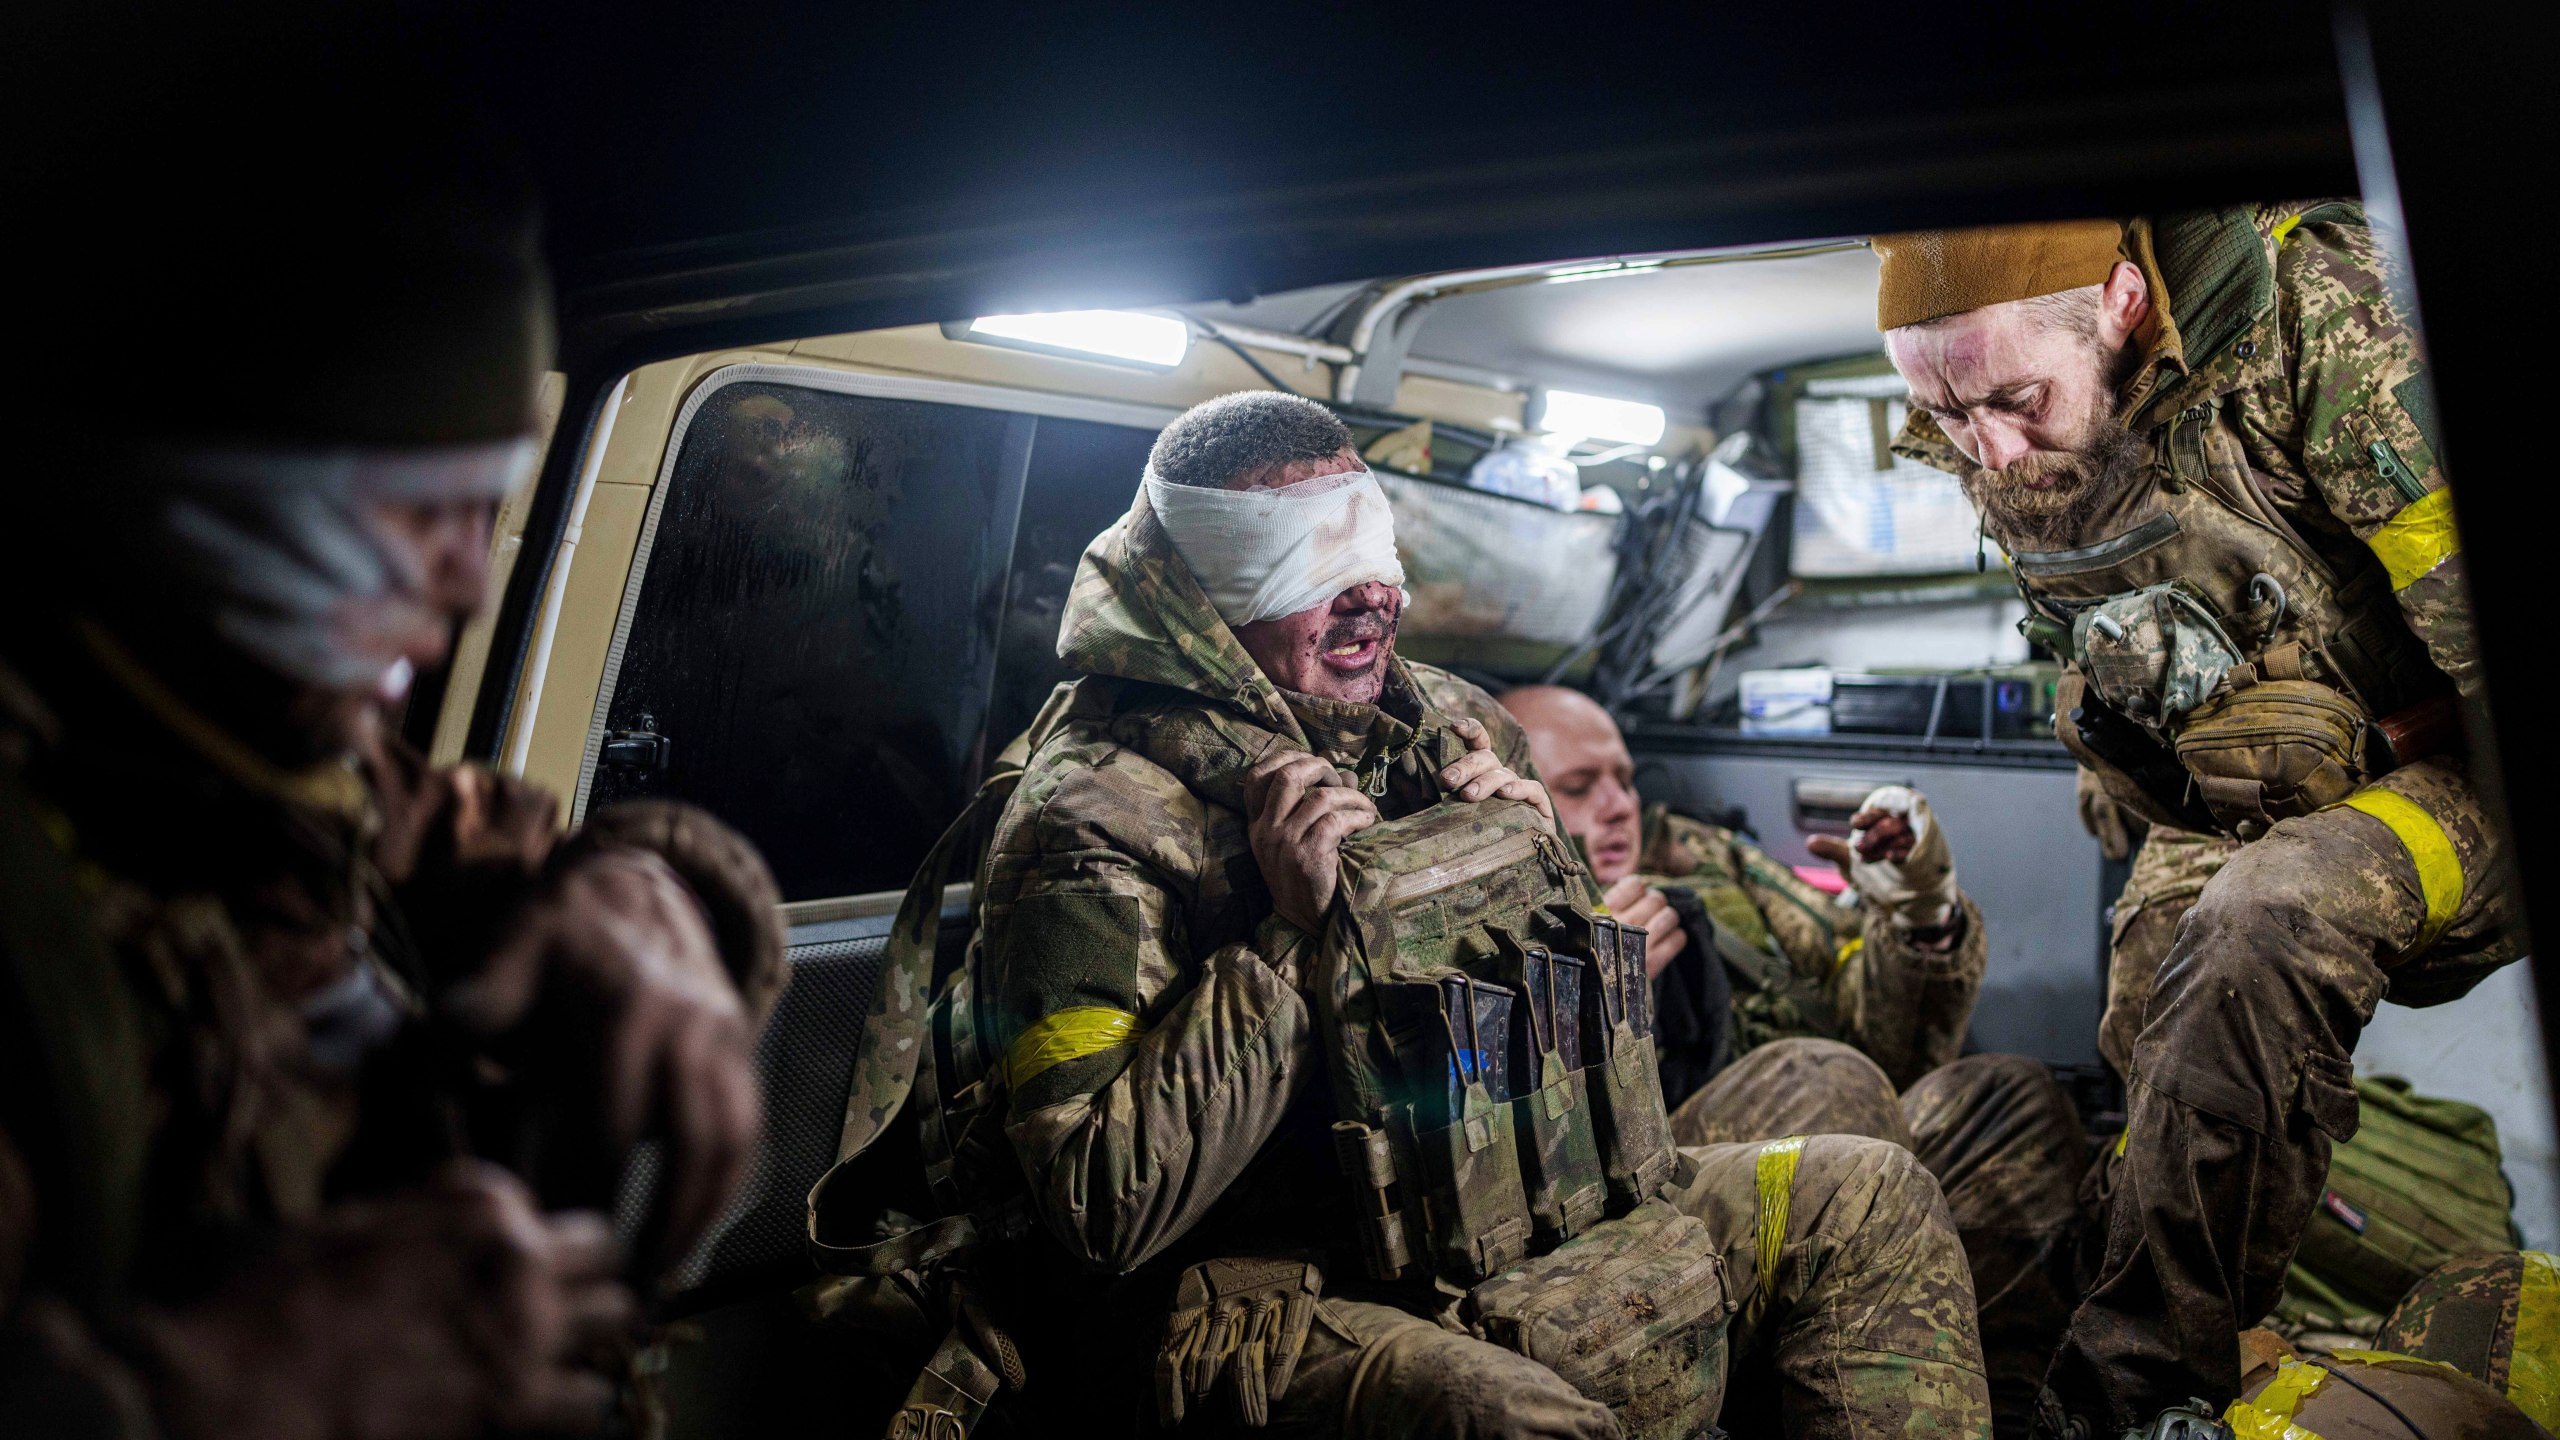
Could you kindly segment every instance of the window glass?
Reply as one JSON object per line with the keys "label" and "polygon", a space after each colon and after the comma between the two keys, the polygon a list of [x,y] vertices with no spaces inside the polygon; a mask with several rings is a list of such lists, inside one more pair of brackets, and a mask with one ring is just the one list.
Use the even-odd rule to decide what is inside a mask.
{"label": "window glass", "polygon": [[1093,538],[1128,511],[1157,431],[1089,421],[1042,418],[1033,448],[1015,548],[989,725],[990,754],[1026,728],[1057,683],[1072,677],[1055,653],[1060,619],[1080,555]]}
{"label": "window glass", "polygon": [[922,855],[964,804],[982,766],[1006,576],[1036,420],[1003,412],[750,382],[727,385],[704,400],[681,439],[614,692],[589,807],[644,794],[696,802],[736,826],[765,851],[787,900],[905,888]]}

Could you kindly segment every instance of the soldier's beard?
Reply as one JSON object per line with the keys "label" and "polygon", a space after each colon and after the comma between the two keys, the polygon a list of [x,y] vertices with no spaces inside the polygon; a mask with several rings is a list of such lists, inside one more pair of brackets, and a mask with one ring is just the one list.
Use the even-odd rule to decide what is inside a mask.
{"label": "soldier's beard", "polygon": [[2032,454],[2008,466],[1992,470],[1967,461],[1959,475],[1963,488],[1984,518],[1986,527],[2006,548],[2053,549],[2074,541],[2091,519],[2137,482],[2148,460],[2143,443],[2117,420],[2101,420],[2088,440],[2072,451]]}

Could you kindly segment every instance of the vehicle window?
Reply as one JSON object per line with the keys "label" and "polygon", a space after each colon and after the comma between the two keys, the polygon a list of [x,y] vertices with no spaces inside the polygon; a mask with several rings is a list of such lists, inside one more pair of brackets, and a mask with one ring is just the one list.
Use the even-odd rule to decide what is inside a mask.
{"label": "vehicle window", "polygon": [[1055,654],[1060,618],[1080,555],[1092,539],[1129,509],[1156,430],[1081,420],[1042,418],[1033,449],[1015,546],[988,729],[991,753],[1025,729],[1056,684],[1072,676]]}
{"label": "vehicle window", "polygon": [[983,763],[1004,584],[1036,420],[1004,412],[747,381],[710,394],[680,436],[610,705],[588,805],[648,794],[700,803],[743,831],[769,857],[786,900],[904,888],[921,856],[963,805]]}

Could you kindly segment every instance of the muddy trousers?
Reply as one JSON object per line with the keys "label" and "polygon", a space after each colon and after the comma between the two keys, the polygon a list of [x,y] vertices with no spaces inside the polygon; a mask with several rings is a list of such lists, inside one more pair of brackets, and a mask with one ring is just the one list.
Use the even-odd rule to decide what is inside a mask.
{"label": "muddy trousers", "polygon": [[2155,973],[2130,1052],[2127,1131],[2106,1183],[2103,1256],[2048,1375],[2047,1427],[2076,1416],[2106,1435],[2194,1396],[2219,1408],[2239,1391],[2235,1335],[2270,1311],[2326,1176],[2331,1142],[2353,1136],[2358,1118],[2351,1057],[2358,1035],[2382,997],[2422,1006],[2455,998],[2521,952],[2512,887],[2475,793],[2453,766],[2432,760],[2400,769],[2339,807],[2284,821],[2232,853],[2196,893]]}
{"label": "muddy trousers", "polygon": [[[1938,1187],[1905,1150],[1857,1137],[1819,1137],[1797,1146],[1725,1145],[1687,1151],[1698,1173],[1676,1202],[1705,1223],[1725,1257],[1731,1371],[1724,1429],[1804,1440],[1878,1440],[1882,1437],[1982,1440],[1989,1435],[1988,1409],[1968,1275]],[[1348,1288],[1322,1302],[1300,1366],[1262,1433],[1275,1437],[1341,1436],[1348,1440],[1460,1440],[1465,1437],[1596,1437],[1618,1434],[1612,1414],[1535,1362]],[[1780,1242],[1764,1278],[1759,1238],[1765,1212]],[[1767,1419],[1736,1428],[1736,1411]]]}
{"label": "muddy trousers", "polygon": [[2073,1262],[2084,1225],[2077,1193],[2090,1148],[2069,1095],[2040,1061],[2006,1054],[1967,1057],[1931,1071],[1898,1097],[1875,1062],[1849,1046],[1826,1040],[1788,1039],[1757,1047],[1723,1072],[1674,1114],[1675,1135],[1683,1142],[1748,1140],[1792,1133],[1858,1133],[1908,1148],[1940,1184],[1965,1254],[1977,1304],[1995,1431],[2006,1440],[2025,1435],[2043,1377],[2077,1297]]}

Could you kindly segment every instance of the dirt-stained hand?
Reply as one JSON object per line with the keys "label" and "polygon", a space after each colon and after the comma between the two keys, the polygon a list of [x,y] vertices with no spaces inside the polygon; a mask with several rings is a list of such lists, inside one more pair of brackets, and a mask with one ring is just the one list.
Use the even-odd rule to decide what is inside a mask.
{"label": "dirt-stained hand", "polygon": [[1659,889],[1646,886],[1640,877],[1629,875],[1610,886],[1603,898],[1612,916],[1622,924],[1638,926],[1647,931],[1646,967],[1649,977],[1658,977],[1674,958],[1684,951],[1689,938],[1680,918]]}
{"label": "dirt-stained hand", "polygon": [[1806,841],[1809,852],[1836,865],[1863,902],[1883,912],[1900,930],[1935,931],[1950,924],[1959,913],[1955,867],[1947,841],[1925,796],[1904,786],[1884,786],[1872,792],[1851,819],[1850,837],[1816,836]]}
{"label": "dirt-stained hand", "polygon": [[1469,745],[1469,753],[1442,771],[1439,778],[1445,793],[1470,802],[1499,797],[1528,803],[1554,824],[1553,804],[1543,784],[1520,776],[1502,762],[1483,723],[1463,716],[1452,721],[1450,729]]}
{"label": "dirt-stained hand", "polygon": [[1244,786],[1250,848],[1282,919],[1312,935],[1322,926],[1338,881],[1338,851],[1343,838],[1378,821],[1376,806],[1346,775],[1305,751],[1284,751],[1265,756],[1249,772]]}
{"label": "dirt-stained hand", "polygon": [[442,1013],[469,1033],[502,1039],[530,1078],[557,1091],[617,1150],[648,1133],[663,1133],[669,1143],[663,1226],[651,1260],[668,1264],[685,1253],[726,1204],[754,1153],[761,1126],[761,1101],[751,1065],[752,1040],[743,1005],[721,962],[702,911],[668,863],[642,850],[604,849],[576,857],[519,913],[482,971],[446,994]]}
{"label": "dirt-stained hand", "polygon": [[637,1319],[635,1300],[614,1278],[620,1257],[603,1218],[587,1213],[540,1215],[523,1185],[497,1168],[464,1161],[419,1192],[331,1208],[222,1291],[189,1306],[143,1310],[139,1330],[154,1355],[162,1424],[185,1440],[256,1434],[286,1440],[454,1440],[498,1432],[590,1433],[602,1427],[613,1390],[604,1376],[631,1344]]}

